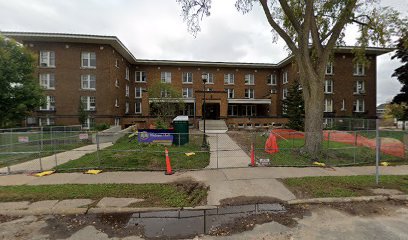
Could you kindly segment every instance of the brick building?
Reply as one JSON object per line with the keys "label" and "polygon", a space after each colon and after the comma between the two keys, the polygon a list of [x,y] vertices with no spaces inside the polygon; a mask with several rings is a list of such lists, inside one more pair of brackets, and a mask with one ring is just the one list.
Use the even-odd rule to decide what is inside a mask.
{"label": "brick building", "polygon": [[[185,104],[185,108],[182,114],[189,115],[193,124],[202,118],[204,88],[206,92],[206,119],[224,119],[229,127],[263,126],[287,121],[282,114],[281,100],[286,96],[288,87],[299,76],[291,56],[276,64],[261,63],[151,60],[136,59],[117,37],[89,35],[46,33],[14,32],[1,32],[7,37],[14,39],[33,51],[38,56],[38,66],[36,73],[47,97],[47,103],[26,120],[26,125],[59,125],[78,124],[78,110],[81,100],[89,114],[87,126],[102,123],[125,126],[133,124],[143,127],[150,125],[155,119],[150,112],[150,104],[157,99],[150,98],[146,90],[158,82],[169,83],[182,94]],[[353,64],[353,55],[350,47],[339,47],[336,51],[333,61],[327,65],[325,87],[325,116],[329,124],[332,118],[366,117],[364,118],[376,118],[376,57],[390,51],[390,49],[376,48],[367,48],[366,53],[370,63],[368,67],[361,64]],[[202,81],[203,72],[209,80],[205,86]]]}

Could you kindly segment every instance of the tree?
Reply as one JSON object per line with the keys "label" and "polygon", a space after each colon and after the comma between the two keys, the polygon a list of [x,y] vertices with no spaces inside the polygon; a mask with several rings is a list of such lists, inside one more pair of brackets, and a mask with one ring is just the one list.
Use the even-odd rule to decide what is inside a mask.
{"label": "tree", "polygon": [[152,101],[150,106],[151,112],[152,110],[151,114],[157,116],[156,127],[159,128],[168,128],[170,120],[178,114],[184,107],[184,102],[180,93],[180,92],[173,87],[169,84],[163,83],[158,83],[153,86],[149,88],[148,92],[150,101],[151,99]]}
{"label": "tree", "polygon": [[20,122],[33,111],[42,105],[45,100],[42,94],[42,91],[39,85],[38,80],[34,78],[35,58],[30,52],[21,45],[10,39],[0,36],[0,120],[0,126],[5,127],[14,126]]}
{"label": "tree", "polygon": [[[355,52],[357,60],[366,61],[364,49],[371,44],[379,44],[384,47],[391,43],[391,38],[407,30],[407,19],[400,19],[398,12],[390,8],[381,7],[376,0],[263,0],[237,0],[235,4],[236,9],[244,14],[252,10],[256,3],[261,7],[272,30],[275,41],[278,36],[284,40],[297,65],[305,103],[305,143],[304,150],[312,156],[317,157],[322,147],[323,135],[324,85],[325,69],[328,61],[335,49],[336,45],[344,44],[345,28],[349,25],[355,24],[359,26],[359,35]],[[200,31],[200,22],[204,16],[210,16],[211,0],[175,0],[182,6],[182,14],[189,30],[195,35]]]}
{"label": "tree", "polygon": [[282,101],[282,105],[284,109],[285,115],[288,117],[289,121],[287,125],[290,129],[299,130],[303,130],[304,128],[304,118],[305,114],[304,107],[304,102],[302,94],[302,90],[300,85],[298,81],[296,81],[289,87],[288,92],[286,99]]}
{"label": "tree", "polygon": [[384,116],[385,119],[396,119],[399,121],[403,121],[403,130],[405,130],[405,122],[408,118],[408,104],[406,103],[402,103],[398,104],[394,103],[386,106]]}
{"label": "tree", "polygon": [[397,77],[398,81],[403,85],[401,89],[401,93],[397,94],[393,99],[393,103],[408,103],[408,34],[406,34],[406,35],[400,38],[398,43],[397,48],[396,54],[391,58],[393,59],[398,58],[401,62],[405,64],[400,67],[396,69],[392,75],[392,77]]}
{"label": "tree", "polygon": [[81,125],[83,126],[86,122],[89,116],[89,114],[85,109],[85,105],[81,100],[78,107],[78,119]]}

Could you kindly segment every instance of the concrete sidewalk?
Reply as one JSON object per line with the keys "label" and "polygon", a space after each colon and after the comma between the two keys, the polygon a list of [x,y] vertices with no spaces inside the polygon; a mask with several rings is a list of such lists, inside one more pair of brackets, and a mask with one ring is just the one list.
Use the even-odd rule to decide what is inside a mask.
{"label": "concrete sidewalk", "polygon": [[207,139],[209,143],[210,147],[210,162],[207,168],[211,168],[213,169],[220,168],[243,167],[247,167],[249,162],[250,162],[250,158],[232,138],[226,134],[209,134]]}
{"label": "concrete sidewalk", "polygon": [[[21,174],[0,176],[0,185],[36,185],[59,184],[89,184],[112,183],[131,183],[135,184],[152,183],[170,183],[178,180],[189,179],[203,182],[210,186],[208,201],[208,205],[218,205],[221,199],[243,196],[261,196],[278,198],[285,201],[295,199],[295,197],[284,185],[277,180],[279,178],[290,178],[312,176],[342,176],[365,175],[371,175],[375,174],[375,167],[371,166],[366,166],[362,167],[324,168],[311,167],[305,168],[276,167],[236,168],[226,169],[177,172],[176,174],[168,176],[161,172],[106,172],[96,175],[88,175],[81,173],[58,173],[43,177],[37,177]],[[379,172],[384,175],[408,175],[408,164],[403,166],[381,167]]]}

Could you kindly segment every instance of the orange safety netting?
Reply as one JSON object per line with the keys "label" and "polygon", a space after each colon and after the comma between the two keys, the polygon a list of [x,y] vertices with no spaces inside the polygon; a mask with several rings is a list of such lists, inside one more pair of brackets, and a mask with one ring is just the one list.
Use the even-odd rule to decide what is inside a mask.
{"label": "orange safety netting", "polygon": [[277,140],[275,134],[272,132],[271,132],[266,142],[265,143],[265,152],[272,154],[275,153],[279,152],[279,149],[277,144]]}

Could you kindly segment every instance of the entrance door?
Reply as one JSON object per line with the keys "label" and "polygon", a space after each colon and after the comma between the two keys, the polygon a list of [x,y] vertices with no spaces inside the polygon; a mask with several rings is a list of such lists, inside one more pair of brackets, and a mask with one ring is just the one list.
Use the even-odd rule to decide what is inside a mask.
{"label": "entrance door", "polygon": [[211,119],[215,120],[219,119],[220,115],[220,104],[218,103],[206,103],[206,107],[204,112],[204,104],[203,107],[203,114],[205,111],[205,115],[206,119]]}

